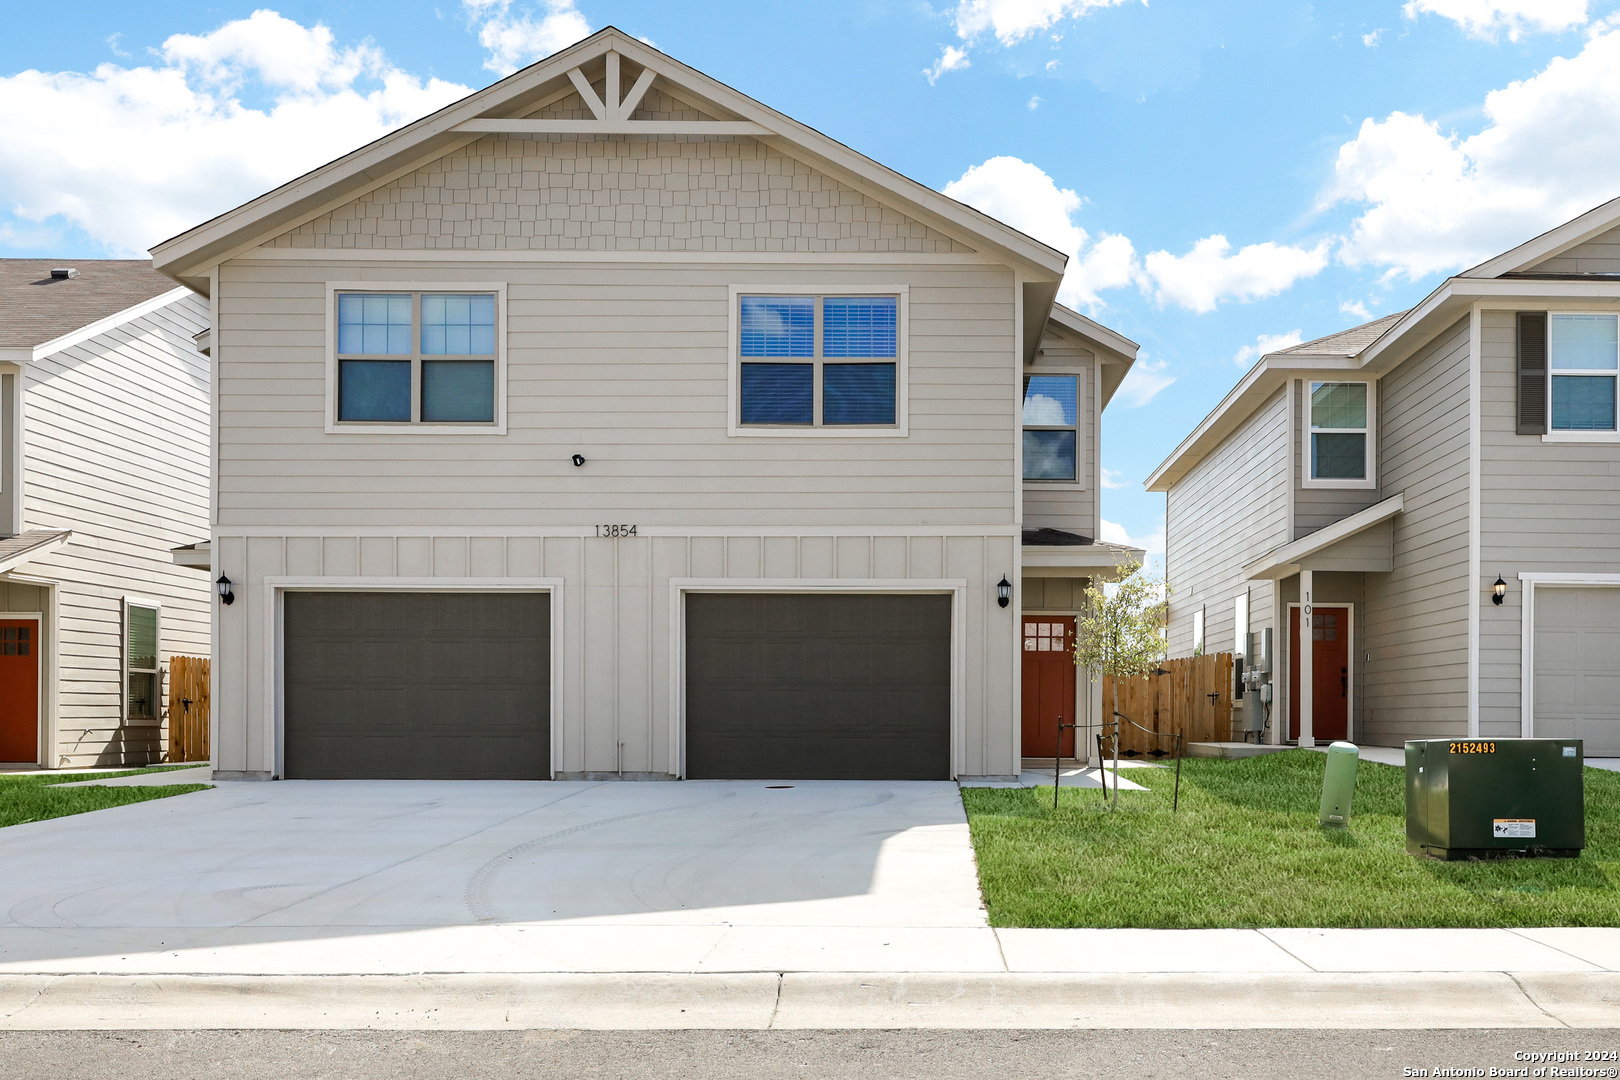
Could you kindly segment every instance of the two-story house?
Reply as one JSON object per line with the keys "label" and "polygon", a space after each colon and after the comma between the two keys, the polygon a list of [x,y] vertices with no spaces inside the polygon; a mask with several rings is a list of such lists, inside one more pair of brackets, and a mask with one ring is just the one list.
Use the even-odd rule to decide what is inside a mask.
{"label": "two-story house", "polygon": [[194,339],[207,328],[207,305],[142,261],[0,259],[0,763],[53,767],[153,764],[164,755],[165,672],[170,654],[208,655],[210,586],[199,571],[175,565],[169,550],[207,528],[209,363]]}
{"label": "two-story house", "polygon": [[1271,740],[1309,742],[1346,737],[1384,746],[1419,737],[1579,737],[1593,756],[1620,754],[1620,436],[1615,387],[1620,375],[1620,200],[1612,201],[1441,284],[1413,309],[1263,357],[1146,482],[1166,495],[1171,652],[1234,648],[1265,664],[1262,641],[1271,632]]}
{"label": "two-story house", "polygon": [[[1022,659],[1075,613],[1075,585],[1125,552],[1097,542],[1099,412],[1135,358],[1134,344],[1054,302],[1066,259],[1041,243],[912,181],[611,28],[153,249],[160,270],[209,298],[216,383],[212,572],[233,602],[216,604],[212,743],[219,774],[249,777],[447,777],[942,778],[1019,772]],[[1095,707],[1071,671],[1066,715]],[[1043,614],[1025,644],[1022,610]]]}

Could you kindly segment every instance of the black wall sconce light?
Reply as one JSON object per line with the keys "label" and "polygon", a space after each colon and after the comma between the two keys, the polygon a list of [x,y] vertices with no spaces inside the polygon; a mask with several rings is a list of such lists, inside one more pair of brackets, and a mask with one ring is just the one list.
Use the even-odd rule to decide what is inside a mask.
{"label": "black wall sconce light", "polygon": [[1500,607],[1503,603],[1507,589],[1507,584],[1500,575],[1492,587],[1492,603]]}
{"label": "black wall sconce light", "polygon": [[571,456],[572,464],[576,467],[581,467],[587,462],[583,455],[576,453]]}
{"label": "black wall sconce light", "polygon": [[1001,608],[1005,608],[1009,605],[1012,593],[1012,585],[1004,575],[996,587],[998,604]]}
{"label": "black wall sconce light", "polygon": [[234,600],[233,583],[223,572],[215,584],[222,604],[229,606]]}

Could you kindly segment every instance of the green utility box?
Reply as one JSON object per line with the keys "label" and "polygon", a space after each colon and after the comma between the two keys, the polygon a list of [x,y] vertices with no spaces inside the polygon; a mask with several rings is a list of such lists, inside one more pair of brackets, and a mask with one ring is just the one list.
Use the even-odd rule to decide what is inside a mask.
{"label": "green utility box", "polygon": [[1578,857],[1585,844],[1582,740],[1543,739],[1437,739],[1406,742],[1407,847],[1410,853],[1448,860],[1519,855]]}

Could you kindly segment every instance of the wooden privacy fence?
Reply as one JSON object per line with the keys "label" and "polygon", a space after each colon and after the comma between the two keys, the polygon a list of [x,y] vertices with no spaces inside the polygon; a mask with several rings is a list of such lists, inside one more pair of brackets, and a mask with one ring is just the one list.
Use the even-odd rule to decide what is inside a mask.
{"label": "wooden privacy fence", "polygon": [[[1160,665],[1168,674],[1119,680],[1118,711],[1140,726],[1161,734],[1157,737],[1123,722],[1120,726],[1121,753],[1131,750],[1146,754],[1156,749],[1169,753],[1175,750],[1175,740],[1167,736],[1180,732],[1187,742],[1228,741],[1231,737],[1233,677],[1231,653],[1220,653],[1163,661]],[[1104,677],[1102,699],[1105,717],[1112,706],[1115,679]]]}
{"label": "wooden privacy fence", "polygon": [[210,691],[210,659],[185,656],[172,656],[170,660],[169,713],[169,745],[166,760],[171,763],[209,761]]}

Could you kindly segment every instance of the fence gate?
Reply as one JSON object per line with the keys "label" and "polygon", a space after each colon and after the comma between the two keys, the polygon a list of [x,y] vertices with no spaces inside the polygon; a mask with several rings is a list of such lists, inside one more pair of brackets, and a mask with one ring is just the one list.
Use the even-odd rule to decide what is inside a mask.
{"label": "fence gate", "polygon": [[170,661],[170,683],[168,696],[169,744],[166,760],[172,763],[209,761],[210,757],[209,735],[210,721],[210,659],[185,656],[171,656]]}
{"label": "fence gate", "polygon": [[[1136,724],[1159,734],[1159,738],[1122,722],[1120,749],[1149,755],[1156,749],[1167,753],[1174,751],[1174,740],[1168,736],[1179,733],[1188,742],[1228,741],[1231,737],[1233,698],[1232,654],[1226,652],[1163,661],[1160,666],[1167,674],[1118,680],[1118,711]],[[1114,678],[1104,677],[1102,700],[1105,717],[1113,706]]]}

